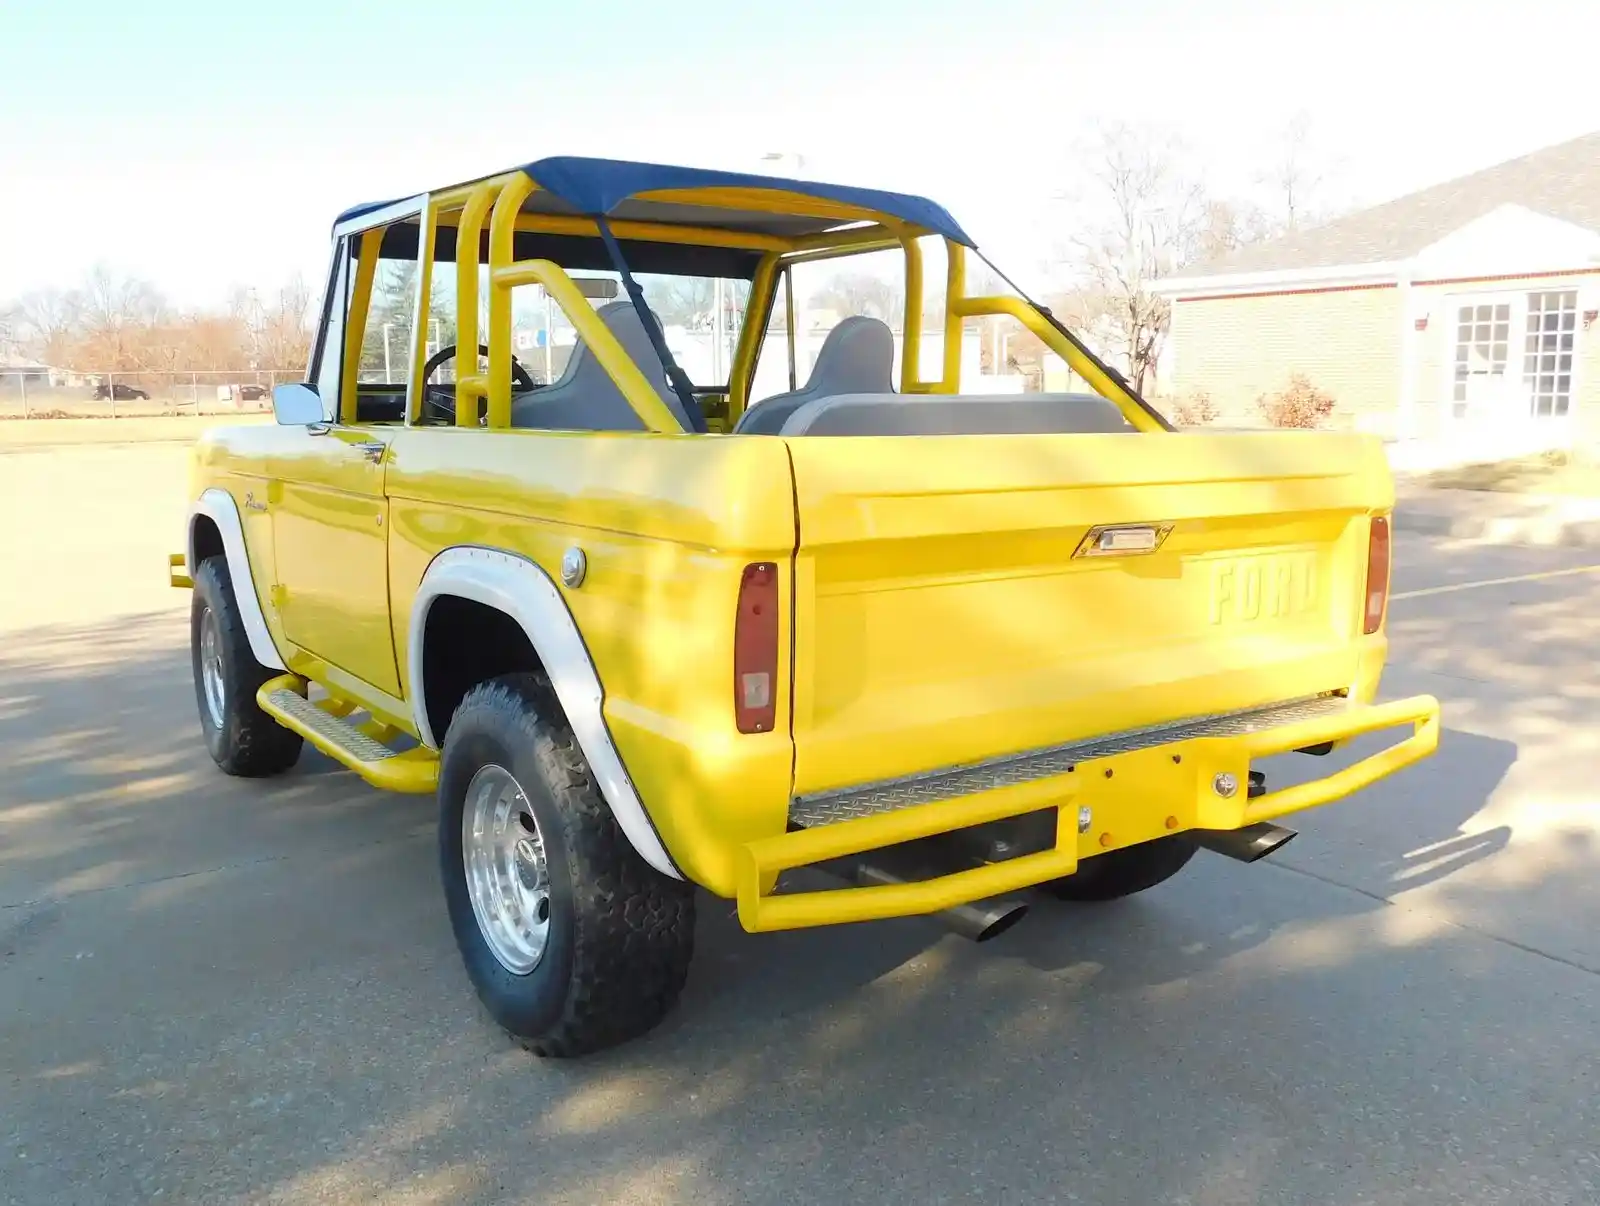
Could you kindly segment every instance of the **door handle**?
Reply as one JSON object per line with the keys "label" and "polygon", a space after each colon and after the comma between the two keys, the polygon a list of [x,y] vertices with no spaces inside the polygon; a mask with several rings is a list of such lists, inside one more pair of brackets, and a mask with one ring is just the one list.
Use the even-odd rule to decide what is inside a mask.
{"label": "door handle", "polygon": [[381,461],[387,446],[383,441],[370,441],[351,444],[351,447],[363,453],[371,463],[377,463]]}

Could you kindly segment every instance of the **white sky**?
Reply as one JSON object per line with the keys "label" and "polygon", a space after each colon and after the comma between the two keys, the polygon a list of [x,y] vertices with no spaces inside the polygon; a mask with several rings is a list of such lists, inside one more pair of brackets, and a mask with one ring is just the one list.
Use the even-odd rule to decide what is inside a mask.
{"label": "white sky", "polygon": [[1074,186],[1073,148],[1096,117],[1163,122],[1185,135],[1215,189],[1248,192],[1278,130],[1304,110],[1337,201],[1376,201],[1600,128],[1600,1],[1562,0],[1526,5],[1465,0],[1354,0],[1348,3],[1134,0],[1090,6],[1082,1],[817,0],[782,6],[706,0],[673,8],[608,0],[461,0],[456,4],[356,6],[289,0],[245,11],[192,0],[152,0],[141,8],[24,0],[25,10],[6,17],[6,71],[0,74],[0,300],[43,286],[72,287],[96,261],[149,279],[180,305],[218,303],[237,282],[272,287],[294,270],[319,278],[333,214],[356,201],[396,196],[555,153],[632,157],[750,169],[765,150],[803,153],[807,175],[928,193],[947,205],[1000,265],[1026,281],[1072,217],[1052,196]]}

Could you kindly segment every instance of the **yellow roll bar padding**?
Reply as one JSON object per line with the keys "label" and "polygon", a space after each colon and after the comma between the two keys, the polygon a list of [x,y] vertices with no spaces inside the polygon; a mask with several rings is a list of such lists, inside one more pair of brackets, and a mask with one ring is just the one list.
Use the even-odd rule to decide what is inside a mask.
{"label": "yellow roll bar padding", "polygon": [[945,330],[941,379],[930,392],[957,393],[959,389],[962,349],[962,316],[958,307],[965,294],[965,247],[946,239],[947,261],[947,274]]}
{"label": "yellow roll bar padding", "polygon": [[348,425],[356,423],[358,398],[357,385],[372,289],[384,228],[379,227],[363,232],[360,239],[356,277],[354,281],[344,335],[344,356],[341,368],[339,422]]}
{"label": "yellow roll bar padding", "polygon": [[[790,249],[790,241],[780,237],[753,232],[722,230],[712,228],[631,221],[609,222],[613,235],[621,239],[768,252],[782,252]],[[519,213],[516,222],[517,231],[599,237],[597,223],[591,219],[577,216],[530,213]]]}
{"label": "yellow roll bar padding", "polygon": [[504,185],[496,199],[490,221],[489,255],[490,283],[488,306],[488,366],[487,427],[501,430],[510,426],[511,393],[512,327],[511,285],[500,279],[499,273],[512,265],[514,258],[514,238],[520,207],[537,186],[529,176],[521,174]]}
{"label": "yellow roll bar padding", "polygon": [[924,284],[922,250],[914,236],[902,235],[901,240],[905,256],[905,292],[902,322],[903,334],[901,381],[901,393],[918,392],[916,388],[920,378],[920,341]]}
{"label": "yellow roll bar padding", "polygon": [[430,319],[432,281],[439,208],[434,198],[430,197],[425,200],[419,220],[418,277],[418,295],[415,308],[410,356],[411,370],[408,384],[405,423],[409,426],[421,419],[421,404],[424,387],[424,371],[428,357],[426,333]]}
{"label": "yellow roll bar padding", "polygon": [[[589,350],[593,354],[650,431],[680,433],[685,429],[575,284],[559,266],[548,260],[533,260],[495,269],[491,278],[491,308],[497,295],[505,295],[509,306],[509,289],[526,284],[540,284],[546,289]],[[489,427],[506,426],[509,422],[509,335],[505,338],[506,356],[504,370],[507,407],[498,422],[494,398],[495,333],[491,331]]]}
{"label": "yellow roll bar padding", "polygon": [[[456,425],[467,427],[477,426],[475,399],[486,395],[484,391],[469,387],[469,383],[483,382],[477,371],[479,339],[479,294],[480,284],[479,243],[483,222],[499,190],[509,180],[503,177],[481,182],[468,194],[457,222],[456,268],[457,276],[457,346]],[[463,348],[473,367],[471,373],[461,374]]]}
{"label": "yellow roll bar padding", "polygon": [[[1018,297],[990,296],[960,299],[946,303],[955,325],[956,337],[959,344],[961,318],[988,315],[999,315],[1012,317],[1064,359],[1078,375],[1084,378],[1096,392],[1116,404],[1131,424],[1140,432],[1165,432],[1160,422],[1141,406],[1097,364],[1060,333],[1036,310]],[[946,367],[948,384],[950,358],[947,347]],[[959,348],[957,354],[957,375],[959,375]]]}
{"label": "yellow roll bar padding", "polygon": [[749,392],[756,363],[763,347],[767,322],[756,320],[763,315],[769,322],[777,286],[777,275],[780,261],[777,253],[768,253],[759,263],[752,281],[743,324],[736,347],[729,385],[728,413],[730,421],[735,421],[749,405]]}

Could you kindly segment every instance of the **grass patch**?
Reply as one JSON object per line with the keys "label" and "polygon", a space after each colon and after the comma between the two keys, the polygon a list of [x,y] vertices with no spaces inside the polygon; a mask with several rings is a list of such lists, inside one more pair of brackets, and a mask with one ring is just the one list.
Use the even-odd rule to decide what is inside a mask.
{"label": "grass patch", "polygon": [[1494,462],[1478,463],[1434,471],[1420,476],[1420,483],[1432,487],[1513,493],[1542,493],[1600,497],[1600,462],[1576,457],[1565,451],[1551,451],[1540,454]]}

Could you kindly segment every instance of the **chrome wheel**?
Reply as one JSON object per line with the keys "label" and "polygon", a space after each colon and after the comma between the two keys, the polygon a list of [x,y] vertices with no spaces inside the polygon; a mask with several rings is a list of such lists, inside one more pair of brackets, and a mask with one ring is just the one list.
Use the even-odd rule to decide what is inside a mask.
{"label": "chrome wheel", "polygon": [[462,816],[462,852],[468,895],[479,929],[497,961],[512,975],[527,975],[538,966],[548,942],[550,910],[549,874],[541,835],[526,794],[510,772],[492,763],[477,770],[468,786]]}
{"label": "chrome wheel", "polygon": [[214,728],[221,730],[225,724],[226,693],[222,659],[222,642],[215,612],[207,608],[202,619],[200,646],[200,665],[203,693],[210,722]]}

